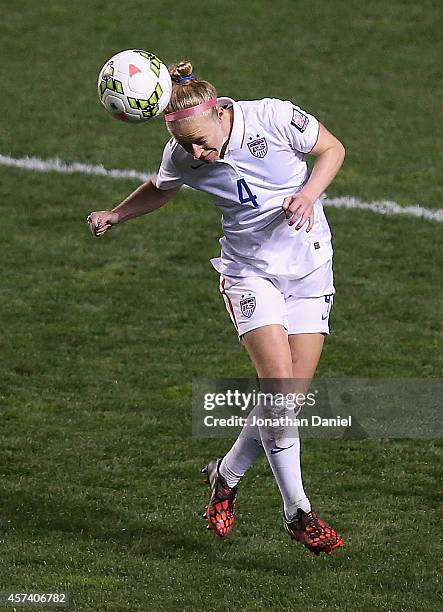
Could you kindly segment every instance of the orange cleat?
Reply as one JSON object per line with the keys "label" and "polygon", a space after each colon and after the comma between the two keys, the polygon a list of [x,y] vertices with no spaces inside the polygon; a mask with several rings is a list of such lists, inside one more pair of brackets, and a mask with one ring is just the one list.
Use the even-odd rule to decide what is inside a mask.
{"label": "orange cleat", "polygon": [[224,537],[229,534],[235,521],[236,515],[236,499],[238,486],[230,488],[218,471],[221,459],[213,459],[200,471],[206,475],[206,481],[212,492],[211,498],[203,516],[208,522],[207,528],[211,530],[220,537]]}
{"label": "orange cleat", "polygon": [[343,539],[337,532],[318,516],[316,512],[312,510],[308,514],[299,508],[295,517],[290,521],[287,520],[283,511],[283,522],[286,530],[292,538],[300,542],[316,555],[318,555],[322,552],[329,554],[335,549],[341,547],[344,543]]}

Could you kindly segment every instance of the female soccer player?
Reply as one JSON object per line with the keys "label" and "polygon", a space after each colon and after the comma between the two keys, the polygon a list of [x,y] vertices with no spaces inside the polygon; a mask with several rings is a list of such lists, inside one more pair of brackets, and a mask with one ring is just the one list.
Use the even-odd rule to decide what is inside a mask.
{"label": "female soccer player", "polygon": [[[165,113],[166,125],[172,137],[165,147],[157,177],[143,184],[112,210],[92,212],[87,219],[94,236],[102,236],[115,225],[160,208],[185,184],[211,194],[222,213],[223,236],[220,257],[210,261],[220,275],[220,289],[236,330],[254,365],[260,381],[274,383],[266,390],[288,397],[289,390],[306,391],[316,369],[329,328],[328,323],[334,293],[332,263],[331,233],[319,198],[334,178],[344,159],[344,147],[317,119],[289,101],[267,98],[255,101],[235,101],[229,98],[219,98],[213,85],[194,76],[190,62],[184,61],[170,68],[173,85],[172,96]],[[316,554],[328,553],[344,544],[340,535],[323,521],[313,509],[303,487],[300,462],[300,445],[297,428],[290,430],[254,425],[250,416],[265,408],[259,403],[249,417],[245,429],[223,459],[212,459],[204,469],[211,489],[211,498],[205,514],[209,528],[222,537],[229,533],[234,523],[238,483],[248,468],[265,452],[283,499],[283,524],[288,533]],[[314,155],[315,162],[310,176],[305,159],[306,154]],[[272,402],[267,414],[277,415],[276,402]]]}

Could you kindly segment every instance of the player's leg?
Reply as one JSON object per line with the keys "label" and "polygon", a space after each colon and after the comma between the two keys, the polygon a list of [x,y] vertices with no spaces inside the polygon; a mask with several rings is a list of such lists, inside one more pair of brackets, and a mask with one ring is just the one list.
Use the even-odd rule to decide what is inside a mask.
{"label": "player's leg", "polygon": [[[290,397],[306,391],[306,380],[294,377],[293,357],[289,340],[286,329],[281,326],[268,326],[250,332],[244,336],[243,342],[253,362],[261,382],[261,389],[265,393],[273,393],[275,397]],[[261,441],[281,494],[286,514],[292,517],[300,507],[308,513],[311,509],[309,500],[306,495],[303,486],[300,463],[300,444],[298,432],[298,428],[295,424],[290,427],[271,427],[267,426],[259,427],[259,432]],[[298,409],[289,403],[281,409],[270,406],[259,406],[254,409],[261,417],[278,416],[287,416],[294,422]]]}
{"label": "player's leg", "polygon": [[291,355],[292,369],[292,378],[305,382],[306,388],[308,388],[313,378],[319,362],[323,349],[325,337],[323,333],[300,333],[296,334],[290,334],[288,337]]}
{"label": "player's leg", "polygon": [[[315,373],[322,352],[324,341],[323,334],[292,334],[288,336],[288,342],[291,355],[291,374],[295,392],[305,397],[308,393],[310,384]],[[292,446],[289,451],[280,453],[277,459],[280,461],[279,468],[282,474],[281,480],[285,488],[282,494],[284,501],[284,514],[290,520],[296,515],[299,508],[306,512],[311,511],[311,504],[304,490],[302,478],[300,437],[297,435],[292,441]]]}
{"label": "player's leg", "polygon": [[[292,378],[292,359],[286,330],[282,325],[270,324],[248,332],[242,336],[242,341],[256,367],[258,377],[262,379],[271,379],[280,378],[286,380]],[[241,433],[220,464],[220,471],[229,486],[236,486],[248,469],[263,452],[263,447],[258,427],[252,424],[254,416],[258,416],[256,410],[252,410],[248,416],[247,421]]]}
{"label": "player's leg", "polygon": [[[300,456],[300,441],[297,427],[276,431],[272,428],[259,426],[259,431],[265,452],[282,496],[284,507],[284,526],[291,537],[302,543],[315,554],[328,553],[344,544],[341,536],[312,510],[309,500],[305,493],[302,480]],[[287,336],[287,344],[291,357],[291,380],[281,380],[283,393],[289,392],[307,394],[322,352],[324,337],[322,333],[302,333]],[[245,335],[244,342],[259,374],[271,378],[276,374],[288,378],[285,344],[286,330],[275,325],[275,329],[262,328]],[[279,388],[279,379],[270,381],[266,378],[261,378],[261,382],[266,383],[271,382],[275,389]],[[278,346],[282,348],[281,352],[274,352]],[[300,303],[298,310],[305,305]],[[312,307],[312,301],[307,306]]]}
{"label": "player's leg", "polygon": [[284,326],[280,324],[274,324],[261,327],[253,330],[243,335],[242,342],[248,353],[256,369],[257,375],[260,379],[279,379],[288,380],[293,377],[293,366],[292,355],[288,338],[288,333]]}
{"label": "player's leg", "polygon": [[[328,320],[333,296],[324,296],[320,298],[294,299],[288,301],[288,314],[290,321],[290,331],[303,333],[292,333],[288,336],[292,359],[292,366],[293,376],[304,396],[308,393],[310,383],[315,373],[322,353],[325,337],[329,332]],[[284,526],[291,537],[301,542],[310,550],[316,554],[323,552],[328,554],[333,550],[343,545],[343,540],[337,532],[318,516],[312,508],[309,501],[309,506],[295,503],[293,507],[285,507],[283,520]],[[299,464],[296,471],[301,476],[301,468]],[[319,330],[318,332],[306,333],[310,330]],[[300,442],[298,439],[299,452],[300,461]]]}
{"label": "player's leg", "polygon": [[[220,289],[225,301],[226,306],[240,338],[256,329],[258,340],[262,334],[259,330],[266,327],[267,344],[271,343],[274,347],[272,357],[276,359],[275,363],[279,364],[284,361],[286,369],[282,373],[286,378],[291,376],[292,361],[286,332],[281,324],[284,320],[285,308],[283,296],[270,281],[257,277],[241,279],[225,278],[221,277]],[[247,419],[247,423],[229,451],[221,460],[211,460],[204,469],[212,494],[204,516],[208,519],[208,525],[217,535],[224,536],[231,530],[234,521],[237,486],[240,479],[257,458],[264,453],[258,428],[251,425],[253,414],[249,414]],[[259,340],[256,349],[261,350]]]}
{"label": "player's leg", "polygon": [[[283,295],[269,280],[258,277],[239,279],[221,277],[220,289],[232,321],[242,342],[248,336],[249,351],[257,351],[257,362],[266,364],[267,370],[262,369],[257,375],[262,378],[270,378],[269,373],[281,374],[284,379],[292,376],[292,357],[290,352],[285,327],[285,305]],[[257,426],[252,425],[253,414],[249,413],[245,426],[229,452],[224,457],[220,465],[220,472],[231,487],[237,485],[240,479],[257,458],[262,455],[263,451]],[[258,356],[262,345],[267,348],[272,347],[262,359]]]}

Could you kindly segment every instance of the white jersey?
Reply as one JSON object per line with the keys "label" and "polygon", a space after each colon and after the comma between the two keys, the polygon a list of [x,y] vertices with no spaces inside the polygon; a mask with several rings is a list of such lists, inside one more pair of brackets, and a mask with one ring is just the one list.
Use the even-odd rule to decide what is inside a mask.
{"label": "white jersey", "polygon": [[[210,164],[197,160],[172,138],[165,147],[156,182],[157,188],[167,190],[184,184],[213,195],[215,205],[222,211],[222,225],[224,236],[220,239],[221,256],[210,261],[216,270],[227,276],[257,276],[301,279],[332,259],[331,233],[319,199],[314,204],[315,223],[309,234],[305,227],[298,231],[288,225],[282,206],[284,198],[298,192],[307,181],[308,173],[305,154],[310,152],[318,140],[319,121],[290,102],[267,98],[256,101],[234,101],[229,98],[218,98],[218,105],[233,108],[233,127],[224,158]],[[322,293],[333,293],[333,286],[321,288]]]}

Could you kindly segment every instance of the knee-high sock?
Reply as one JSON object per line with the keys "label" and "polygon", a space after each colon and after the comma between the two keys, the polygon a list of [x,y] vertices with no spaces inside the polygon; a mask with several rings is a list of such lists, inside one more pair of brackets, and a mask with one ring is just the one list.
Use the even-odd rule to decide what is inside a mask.
{"label": "knee-high sock", "polygon": [[259,456],[263,455],[263,448],[258,427],[253,423],[255,408],[250,413],[242,430],[239,436],[229,451],[223,458],[219,468],[219,472],[226,481],[229,487],[237,485],[240,479],[256,460]]}
{"label": "knee-high sock", "polygon": [[[262,444],[281,494],[283,500],[286,519],[293,519],[299,507],[307,513],[311,510],[310,502],[304,490],[301,471],[300,452],[300,441],[298,427],[294,424],[289,427],[273,427],[262,425],[258,427]],[[264,407],[259,405],[260,416],[265,418],[285,414],[294,422],[296,412],[286,406],[280,411],[268,406]]]}

